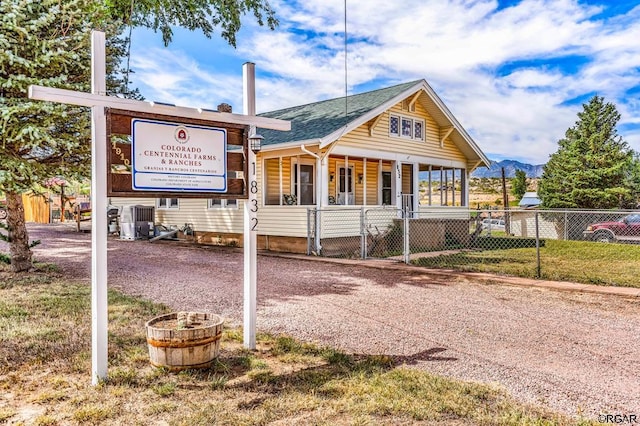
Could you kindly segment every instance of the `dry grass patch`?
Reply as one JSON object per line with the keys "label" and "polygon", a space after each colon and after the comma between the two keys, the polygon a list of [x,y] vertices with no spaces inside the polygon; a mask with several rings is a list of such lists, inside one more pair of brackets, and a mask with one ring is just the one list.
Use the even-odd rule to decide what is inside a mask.
{"label": "dry grass patch", "polygon": [[387,356],[356,356],[300,342],[287,336],[260,335],[256,352],[242,349],[240,330],[225,330],[220,357],[210,368],[173,373],[149,366],[144,331],[144,321],[168,310],[164,307],[114,292],[109,293],[109,378],[95,387],[90,386],[90,332],[89,287],[52,275],[38,283],[26,275],[16,276],[0,292],[0,422],[49,425],[64,424],[138,425],[159,424],[177,425],[350,424],[421,424],[565,425],[581,423],[541,409],[520,405],[499,389],[479,384],[449,380],[401,365],[399,361]]}

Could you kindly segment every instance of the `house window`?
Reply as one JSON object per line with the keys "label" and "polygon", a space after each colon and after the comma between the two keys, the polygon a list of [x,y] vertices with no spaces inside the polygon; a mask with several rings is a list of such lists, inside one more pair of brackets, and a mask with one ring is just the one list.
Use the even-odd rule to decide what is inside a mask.
{"label": "house window", "polygon": [[[300,205],[313,205],[315,201],[314,169],[314,165],[310,164],[302,164],[298,163],[295,167],[293,176],[294,194]],[[300,191],[300,194],[297,192]]]}
{"label": "house window", "polygon": [[157,208],[160,209],[178,209],[179,205],[178,198],[160,198],[158,199],[157,200]]}
{"label": "house window", "polygon": [[387,172],[383,171],[382,174],[382,189],[381,187],[382,203],[384,205],[391,205],[391,193],[392,189],[391,184],[391,172]]}
{"label": "house window", "polygon": [[418,140],[424,140],[425,126],[423,120],[415,119],[410,117],[391,115],[389,123],[389,132],[390,136],[408,138]]}
{"label": "house window", "polygon": [[413,120],[409,118],[403,117],[402,117],[401,121],[402,125],[401,130],[402,131],[401,136],[411,138],[412,136]]}
{"label": "house window", "polygon": [[209,199],[208,206],[209,209],[222,209],[226,208],[231,209],[236,209],[238,208],[238,204],[236,199]]}
{"label": "house window", "polygon": [[424,122],[420,120],[414,120],[414,131],[413,135],[414,139],[420,140],[424,140]]}
{"label": "house window", "polygon": [[389,127],[389,131],[390,135],[395,136],[400,136],[400,131],[399,133],[400,124],[399,126],[400,118],[397,116],[392,116],[394,115],[390,116]]}

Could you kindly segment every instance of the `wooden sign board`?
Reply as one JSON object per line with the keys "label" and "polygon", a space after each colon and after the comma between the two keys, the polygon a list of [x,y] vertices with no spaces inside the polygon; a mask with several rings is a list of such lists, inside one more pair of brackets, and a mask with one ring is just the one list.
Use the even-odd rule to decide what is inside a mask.
{"label": "wooden sign board", "polygon": [[[163,115],[129,111],[107,108],[107,193],[108,197],[163,198],[168,197],[189,198],[248,199],[247,165],[246,161],[247,153],[249,126],[187,118],[179,118]],[[197,168],[188,170],[184,167],[163,170],[172,173],[161,173],[160,167],[154,168],[154,161],[160,165],[164,156],[170,158],[172,164],[179,161],[174,159],[175,152],[165,152],[159,147],[145,159],[148,169],[140,168],[141,160],[136,166],[136,181],[134,182],[134,162],[132,156],[133,127],[144,128],[142,124],[150,128],[156,125],[166,127],[172,136],[175,132],[176,146],[166,147],[175,151],[182,141],[185,131],[189,136],[200,137],[198,155],[187,153],[181,156],[188,159],[179,163],[197,164]],[[203,143],[204,138],[210,138],[214,146],[209,153]],[[185,174],[172,174],[174,170],[185,170]],[[147,146],[138,139],[137,146]],[[210,162],[215,156],[217,163]],[[160,183],[151,185],[151,181]]]}

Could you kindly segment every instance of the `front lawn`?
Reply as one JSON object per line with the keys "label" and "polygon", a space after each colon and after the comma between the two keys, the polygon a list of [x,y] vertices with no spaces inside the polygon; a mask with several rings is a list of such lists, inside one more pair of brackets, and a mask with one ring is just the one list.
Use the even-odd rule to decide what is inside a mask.
{"label": "front lawn", "polygon": [[[560,241],[547,239],[540,249],[540,278],[552,280],[569,281],[592,284],[634,287],[640,288],[640,245],[599,243],[582,241]],[[537,257],[535,248],[508,249],[475,251],[466,251],[434,257],[418,258],[413,263],[421,266],[439,268],[448,268],[466,271],[487,272],[533,278],[537,278]]]}
{"label": "front lawn", "polygon": [[586,421],[573,420],[537,407],[526,406],[515,401],[503,391],[493,386],[447,379],[405,366],[402,360],[386,355],[349,355],[330,348],[306,344],[286,336],[259,335],[257,352],[243,349],[240,330],[230,328],[224,333],[220,357],[211,368],[173,373],[149,366],[144,330],[144,321],[167,311],[165,307],[115,292],[109,292],[109,378],[96,387],[91,387],[90,320],[90,290],[88,285],[69,281],[54,271],[15,275],[0,265],[0,388],[4,394],[0,402],[0,423],[44,425],[76,424],[127,425],[166,424],[170,425],[359,424],[417,424],[551,425],[592,424]]}

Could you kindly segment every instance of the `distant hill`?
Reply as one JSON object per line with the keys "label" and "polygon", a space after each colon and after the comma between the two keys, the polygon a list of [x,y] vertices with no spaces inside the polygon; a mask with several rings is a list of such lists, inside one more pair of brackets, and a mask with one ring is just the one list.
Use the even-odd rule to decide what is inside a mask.
{"label": "distant hill", "polygon": [[542,176],[544,164],[534,165],[523,163],[513,160],[503,160],[498,162],[492,161],[490,169],[484,167],[476,169],[471,175],[471,177],[482,178],[501,178],[501,169],[504,168],[506,177],[511,178],[515,177],[516,170],[523,170],[528,178],[538,178]]}

